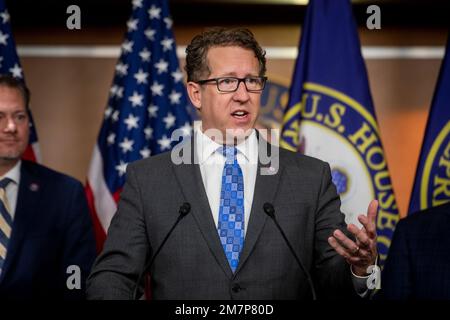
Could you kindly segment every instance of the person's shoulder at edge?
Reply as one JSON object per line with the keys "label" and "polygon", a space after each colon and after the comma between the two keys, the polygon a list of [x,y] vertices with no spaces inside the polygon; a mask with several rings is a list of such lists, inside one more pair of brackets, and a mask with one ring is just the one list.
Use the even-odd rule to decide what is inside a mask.
{"label": "person's shoulder at edge", "polygon": [[171,157],[171,151],[167,151],[156,155],[153,155],[147,158],[134,161],[130,163],[127,167],[127,171],[131,168],[138,171],[141,170],[161,170],[161,168],[166,167],[170,167],[172,162]]}
{"label": "person's shoulder at edge", "polygon": [[327,162],[317,158],[299,153],[300,152],[296,152],[280,147],[279,149],[280,157],[280,161],[281,161],[286,165],[299,165],[303,166],[308,167],[316,166],[323,167]]}
{"label": "person's shoulder at edge", "polygon": [[399,221],[397,227],[416,228],[424,228],[425,224],[434,223],[438,220],[440,221],[446,218],[450,218],[450,201],[448,203],[434,207],[429,208],[421,210],[407,216]]}
{"label": "person's shoulder at edge", "polygon": [[22,160],[23,169],[30,173],[36,177],[38,177],[43,181],[54,184],[59,185],[78,186],[82,186],[82,183],[80,181],[73,177],[64,173],[60,172],[40,164],[26,160]]}

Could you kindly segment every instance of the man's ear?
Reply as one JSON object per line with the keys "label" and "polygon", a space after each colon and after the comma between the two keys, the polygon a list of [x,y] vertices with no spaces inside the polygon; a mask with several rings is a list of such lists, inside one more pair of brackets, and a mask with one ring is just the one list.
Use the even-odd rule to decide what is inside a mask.
{"label": "man's ear", "polygon": [[201,107],[201,86],[198,84],[194,82],[188,82],[187,85],[187,91],[190,99],[192,103],[195,107],[197,109],[200,111]]}

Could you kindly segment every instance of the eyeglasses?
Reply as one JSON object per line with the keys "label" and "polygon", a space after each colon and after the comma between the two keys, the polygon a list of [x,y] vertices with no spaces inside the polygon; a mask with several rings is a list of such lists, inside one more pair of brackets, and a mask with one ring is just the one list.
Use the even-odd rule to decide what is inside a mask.
{"label": "eyeglasses", "polygon": [[195,82],[201,85],[205,84],[209,82],[216,82],[217,87],[218,91],[223,92],[236,92],[241,82],[243,82],[248,92],[260,92],[264,89],[266,81],[267,81],[267,77],[247,77],[243,78],[231,77],[221,77],[217,78],[202,80]]}

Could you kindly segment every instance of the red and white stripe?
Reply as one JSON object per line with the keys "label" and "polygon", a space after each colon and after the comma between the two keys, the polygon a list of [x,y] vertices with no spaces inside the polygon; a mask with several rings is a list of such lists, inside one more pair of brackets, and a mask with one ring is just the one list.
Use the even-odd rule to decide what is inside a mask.
{"label": "red and white stripe", "polygon": [[107,187],[103,173],[103,158],[96,144],[91,161],[86,185],[85,189],[94,225],[95,235],[96,233],[97,252],[101,252],[111,220],[117,209],[117,200],[118,196],[114,197]]}
{"label": "red and white stripe", "polygon": [[41,159],[42,160],[40,151],[39,144],[40,143],[36,142],[32,144],[28,144],[28,145],[23,155],[22,154],[22,159],[28,160],[34,162],[41,163]]}

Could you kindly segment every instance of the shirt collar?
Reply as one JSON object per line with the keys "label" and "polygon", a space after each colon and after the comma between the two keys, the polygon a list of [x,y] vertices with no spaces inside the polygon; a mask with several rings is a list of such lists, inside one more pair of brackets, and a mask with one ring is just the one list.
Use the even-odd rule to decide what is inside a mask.
{"label": "shirt collar", "polygon": [[20,172],[22,160],[19,160],[12,169],[11,169],[4,175],[0,177],[0,181],[1,180],[5,178],[8,178],[14,182],[14,183],[19,184],[20,178]]}
{"label": "shirt collar", "polygon": [[[195,131],[195,140],[198,159],[200,164],[202,164],[218,150],[222,145],[210,139],[207,135],[203,133],[200,124]],[[258,157],[258,141],[255,129],[253,129],[250,135],[242,142],[236,146],[239,152],[244,155],[246,160],[251,163],[257,163]]]}
{"label": "shirt collar", "polygon": [[256,164],[258,159],[258,140],[255,129],[252,129],[252,131],[250,135],[241,143],[236,146],[236,147],[239,151],[241,153],[245,156],[246,160],[252,164]]}

